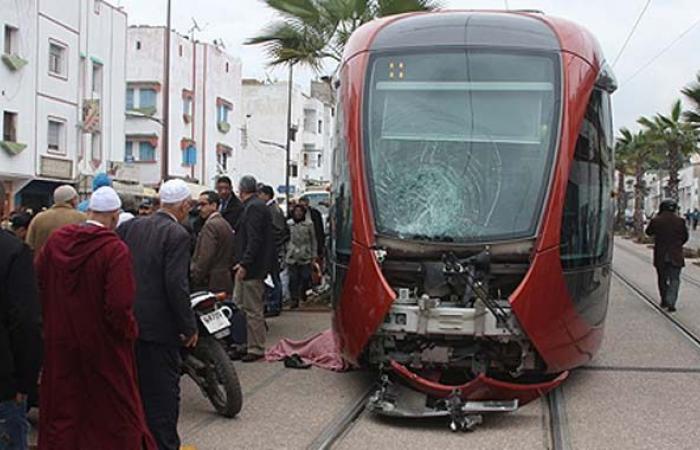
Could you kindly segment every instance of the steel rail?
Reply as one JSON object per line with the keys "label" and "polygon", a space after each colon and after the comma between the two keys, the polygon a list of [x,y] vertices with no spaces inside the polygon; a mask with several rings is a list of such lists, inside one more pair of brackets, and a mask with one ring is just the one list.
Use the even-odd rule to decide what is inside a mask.
{"label": "steel rail", "polygon": [[307,450],[328,450],[352,428],[366,409],[367,403],[369,398],[376,388],[376,384],[372,384],[335,416],[311,443],[307,446]]}
{"label": "steel rail", "polygon": [[552,450],[572,450],[568,422],[566,412],[566,405],[563,390],[561,385],[546,395],[546,399],[548,411],[550,441]]}
{"label": "steel rail", "polygon": [[[623,247],[619,245],[615,247],[617,252],[617,249],[621,249],[625,253],[629,254],[639,260],[644,262],[649,263],[648,259],[636,252],[628,248]],[[697,280],[682,272],[680,276],[682,280],[700,289],[700,281]]]}
{"label": "steel rail", "polygon": [[700,336],[694,333],[691,329],[678,319],[664,311],[656,301],[639,286],[614,268],[612,270],[614,276],[620,280],[625,286],[633,292],[658,314],[668,320],[678,332],[688,339],[694,346],[700,349]]}

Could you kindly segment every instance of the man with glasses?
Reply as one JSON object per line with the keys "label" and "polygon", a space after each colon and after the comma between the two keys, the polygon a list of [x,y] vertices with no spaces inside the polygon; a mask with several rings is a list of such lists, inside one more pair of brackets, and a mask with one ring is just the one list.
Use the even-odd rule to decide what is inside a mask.
{"label": "man with glasses", "polygon": [[230,296],[233,291],[233,284],[232,275],[234,247],[234,234],[231,227],[218,210],[221,199],[215,191],[207,191],[200,194],[198,202],[199,214],[204,223],[202,228],[198,235],[191,265],[191,276],[193,289],[204,289],[214,292],[225,292]]}

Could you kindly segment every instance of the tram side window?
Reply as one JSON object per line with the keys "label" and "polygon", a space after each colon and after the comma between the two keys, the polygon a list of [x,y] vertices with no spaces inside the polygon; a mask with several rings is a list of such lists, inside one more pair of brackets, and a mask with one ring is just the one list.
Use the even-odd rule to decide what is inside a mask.
{"label": "tram side window", "polygon": [[561,258],[563,269],[596,265],[609,260],[611,242],[609,230],[612,223],[612,199],[610,195],[613,173],[611,124],[609,96],[606,92],[595,89],[591,96],[586,114],[579,134],[572,166],[569,176],[561,232]]}
{"label": "tram side window", "polygon": [[351,187],[347,153],[347,147],[345,142],[343,105],[340,103],[337,110],[334,142],[336,143],[333,158],[332,210],[331,215],[334,244],[331,248],[335,254],[341,253],[349,257],[352,241],[352,212]]}

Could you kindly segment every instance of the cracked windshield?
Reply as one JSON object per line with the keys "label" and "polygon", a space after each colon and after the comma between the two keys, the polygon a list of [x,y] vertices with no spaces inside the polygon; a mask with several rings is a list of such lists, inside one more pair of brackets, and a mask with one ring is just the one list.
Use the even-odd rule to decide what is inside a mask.
{"label": "cracked windshield", "polygon": [[413,53],[375,57],[371,72],[371,94],[367,115],[369,160],[377,226],[380,233],[404,238],[458,242],[499,237],[518,237],[533,233],[548,179],[548,168],[553,152],[558,113],[557,61],[550,56],[459,51],[447,53]]}

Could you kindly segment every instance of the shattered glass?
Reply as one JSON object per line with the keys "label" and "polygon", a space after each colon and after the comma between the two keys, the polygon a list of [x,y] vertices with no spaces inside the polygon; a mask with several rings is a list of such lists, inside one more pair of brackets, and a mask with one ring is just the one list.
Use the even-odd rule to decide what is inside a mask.
{"label": "shattered glass", "polygon": [[382,233],[410,239],[455,242],[522,235],[533,231],[540,210],[554,147],[552,131],[556,129],[555,78],[553,60],[547,57],[457,52],[455,53],[380,57],[375,60],[370,98],[368,148],[370,163],[370,183],[373,193],[377,229]]}

